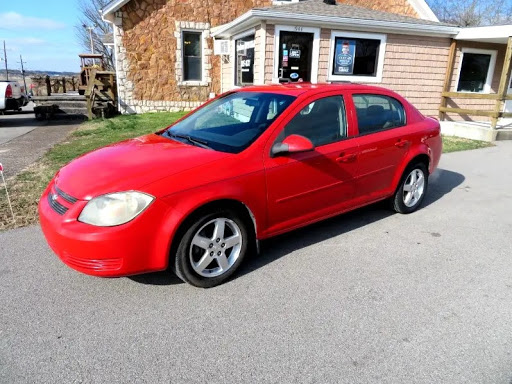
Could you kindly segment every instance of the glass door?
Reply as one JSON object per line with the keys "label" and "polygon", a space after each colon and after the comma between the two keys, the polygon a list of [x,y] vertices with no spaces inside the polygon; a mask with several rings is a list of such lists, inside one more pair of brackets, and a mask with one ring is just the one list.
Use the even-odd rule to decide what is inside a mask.
{"label": "glass door", "polygon": [[311,78],[312,56],[312,52],[314,37],[313,33],[308,33],[285,31],[281,31],[279,41],[279,52],[278,75],[280,82],[310,82]]}

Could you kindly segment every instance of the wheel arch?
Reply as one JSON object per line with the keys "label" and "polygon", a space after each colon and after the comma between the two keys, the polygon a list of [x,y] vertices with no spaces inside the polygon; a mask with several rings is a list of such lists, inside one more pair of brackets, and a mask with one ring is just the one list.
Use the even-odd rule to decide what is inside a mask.
{"label": "wheel arch", "polygon": [[168,248],[170,257],[177,248],[179,241],[187,229],[191,222],[192,222],[202,215],[209,212],[220,209],[231,209],[239,213],[249,227],[250,232],[252,236],[251,242],[259,251],[259,244],[257,240],[257,222],[254,214],[247,204],[239,200],[232,198],[221,198],[201,203],[201,204],[193,208],[187,213],[183,217],[173,234]]}
{"label": "wheel arch", "polygon": [[403,162],[402,161],[401,167],[398,168],[393,180],[393,189],[395,192],[398,187],[404,173],[407,168],[414,163],[421,162],[425,164],[430,175],[431,172],[431,166],[432,162],[430,149],[426,145],[416,151],[410,152]]}

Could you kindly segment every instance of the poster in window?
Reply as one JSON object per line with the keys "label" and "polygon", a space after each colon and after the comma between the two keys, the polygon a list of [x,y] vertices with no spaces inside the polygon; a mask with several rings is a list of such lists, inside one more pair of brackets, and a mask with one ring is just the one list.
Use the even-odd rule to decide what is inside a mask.
{"label": "poster in window", "polygon": [[338,39],[336,40],[335,55],[335,62],[334,71],[333,71],[335,75],[353,75],[355,57],[356,49],[356,40]]}

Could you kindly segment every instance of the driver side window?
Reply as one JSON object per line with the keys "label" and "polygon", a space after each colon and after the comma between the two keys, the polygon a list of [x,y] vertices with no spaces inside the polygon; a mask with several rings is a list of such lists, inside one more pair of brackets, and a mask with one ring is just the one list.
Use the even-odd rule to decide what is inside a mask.
{"label": "driver side window", "polygon": [[344,101],[342,96],[332,96],[316,100],[305,107],[287,124],[279,136],[276,142],[281,142],[287,137],[293,134],[304,136],[310,140],[316,147],[336,142],[347,137],[347,125]]}

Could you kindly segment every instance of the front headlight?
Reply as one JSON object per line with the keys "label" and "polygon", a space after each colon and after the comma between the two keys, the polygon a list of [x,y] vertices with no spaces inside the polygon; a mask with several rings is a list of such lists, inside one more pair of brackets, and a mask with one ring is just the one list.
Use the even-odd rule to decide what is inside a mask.
{"label": "front headlight", "polygon": [[121,225],[130,221],[140,214],[143,210],[149,206],[154,199],[152,196],[139,192],[133,191],[108,194],[97,197],[89,201],[79,216],[78,220],[85,223],[97,226],[104,226],[104,227]]}

